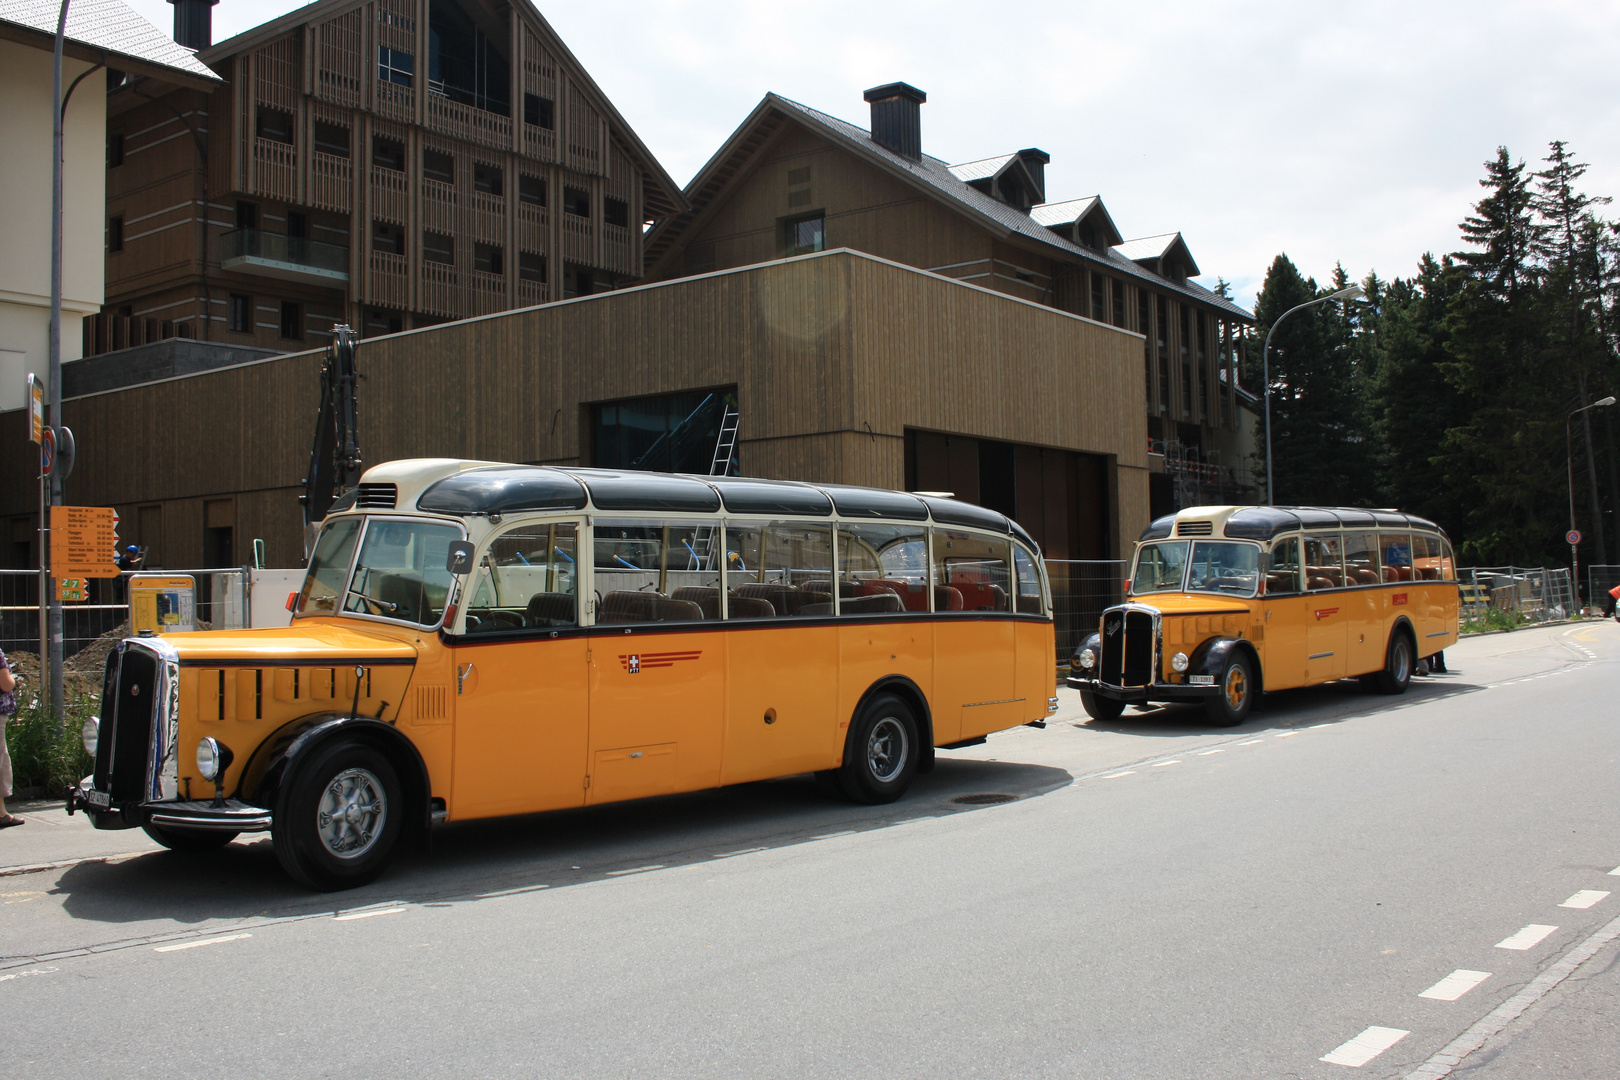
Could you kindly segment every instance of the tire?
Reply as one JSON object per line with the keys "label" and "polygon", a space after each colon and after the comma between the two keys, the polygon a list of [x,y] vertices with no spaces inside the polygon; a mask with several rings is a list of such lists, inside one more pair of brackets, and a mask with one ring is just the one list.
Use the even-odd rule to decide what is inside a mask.
{"label": "tire", "polygon": [[1386,652],[1386,664],[1383,670],[1368,677],[1365,683],[1378,692],[1387,695],[1397,695],[1405,692],[1415,670],[1415,649],[1410,636],[1403,630],[1397,630],[1391,637]]}
{"label": "tire", "polygon": [[1105,723],[1118,720],[1124,711],[1125,703],[1114,699],[1099,696],[1089,691],[1081,690],[1080,695],[1083,708],[1091,718]]}
{"label": "tire", "polygon": [[1214,727],[1236,727],[1247,719],[1253,707],[1256,684],[1251,661],[1245,652],[1235,649],[1227,659],[1218,681],[1219,693],[1205,703],[1206,713]]}
{"label": "tire", "polygon": [[918,724],[912,708],[901,698],[892,694],[880,694],[870,700],[852,724],[846,745],[843,763],[837,771],[838,782],[845,795],[855,802],[873,805],[893,802],[902,796],[916,773],[921,753]]}
{"label": "tire", "polygon": [[361,742],[342,740],[318,750],[283,786],[277,803],[272,834],[275,853],[284,870],[299,883],[316,890],[329,891],[358,887],[372,881],[385,869],[396,849],[406,809],[395,769],[381,751]]}
{"label": "tire", "polygon": [[144,832],[152,839],[170,850],[185,853],[206,853],[216,851],[232,841],[239,834],[235,832],[207,829],[190,829],[182,827],[163,827],[147,824],[142,826]]}

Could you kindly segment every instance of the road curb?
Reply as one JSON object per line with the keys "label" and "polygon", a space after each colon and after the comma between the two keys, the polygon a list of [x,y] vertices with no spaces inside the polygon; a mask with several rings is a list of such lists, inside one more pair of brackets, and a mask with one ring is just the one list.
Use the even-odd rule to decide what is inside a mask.
{"label": "road curb", "polygon": [[42,863],[0,867],[0,878],[68,868],[89,863],[104,863],[123,860],[151,853],[149,850],[92,856]]}

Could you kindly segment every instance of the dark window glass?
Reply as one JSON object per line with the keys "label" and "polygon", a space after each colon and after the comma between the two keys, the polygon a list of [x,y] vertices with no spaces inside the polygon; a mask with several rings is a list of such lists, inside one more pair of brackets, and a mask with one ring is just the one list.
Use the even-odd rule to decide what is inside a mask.
{"label": "dark window glass", "polygon": [[787,219],[782,222],[782,246],[784,254],[789,256],[805,254],[825,250],[826,245],[824,212],[819,211],[813,214]]}
{"label": "dark window glass", "polygon": [[424,149],[423,154],[423,172],[424,178],[447,183],[454,183],[454,159],[450,154]]}
{"label": "dark window glass", "polygon": [[[459,4],[446,2],[435,2],[429,5],[429,55],[427,75],[429,92],[478,109],[505,115],[510,113],[510,82],[509,65],[499,44],[484,33]],[[495,24],[504,30],[504,20]]]}
{"label": "dark window glass", "polygon": [[563,207],[565,212],[576,216],[589,217],[591,213],[591,201],[589,192],[585,190],[566,186],[563,193]]}
{"label": "dark window glass", "polygon": [[1127,325],[1126,304],[1126,299],[1124,283],[1118,279],[1111,279],[1113,324],[1122,328]]}
{"label": "dark window glass", "polygon": [[1190,362],[1189,340],[1190,336],[1189,311],[1186,305],[1178,303],[1179,321],[1179,332],[1178,348],[1181,370],[1181,388],[1182,392],[1181,413],[1184,418],[1191,415],[1193,399],[1192,366]]}
{"label": "dark window glass", "polygon": [[245,201],[237,201],[235,212],[235,224],[238,229],[256,229],[258,225],[258,205]]}
{"label": "dark window glass", "polygon": [[930,610],[927,529],[921,524],[903,526],[847,523],[839,527],[838,548],[840,615],[926,613]]}
{"label": "dark window glass", "polygon": [[621,227],[628,227],[628,204],[623,200],[612,198],[604,198],[604,222],[609,225]]}
{"label": "dark window glass", "polygon": [[520,201],[531,204],[541,206],[547,205],[547,188],[546,181],[542,178],[520,173],[519,178],[518,194]]}
{"label": "dark window glass", "polygon": [[314,149],[318,152],[347,159],[350,155],[350,129],[345,126],[317,121],[314,125]]}
{"label": "dark window glass", "polygon": [[1272,545],[1267,573],[1265,590],[1266,594],[1292,593],[1300,591],[1299,574],[1300,570],[1299,537],[1292,537],[1277,541]]}
{"label": "dark window glass", "polygon": [[412,54],[382,46],[378,47],[378,79],[383,82],[408,87],[413,86],[414,70],[414,58]]}
{"label": "dark window glass", "polygon": [[423,234],[423,257],[425,261],[447,264],[454,264],[454,242],[451,236],[426,230]]}
{"label": "dark window glass", "polygon": [[230,294],[228,308],[228,327],[231,332],[248,333],[253,332],[253,321],[252,300],[250,296],[242,294]]}
{"label": "dark window glass", "polygon": [[543,255],[530,252],[520,252],[519,259],[519,280],[544,283],[546,279],[546,261]]}
{"label": "dark window glass", "polygon": [[1105,322],[1107,318],[1106,279],[1101,275],[1094,273],[1091,276],[1091,316],[1094,320]]}
{"label": "dark window glass", "polygon": [[475,190],[497,196],[504,195],[504,174],[502,169],[496,166],[475,162],[473,170],[473,182]]}
{"label": "dark window glass", "polygon": [[595,608],[596,623],[693,621],[719,618],[720,567],[722,562],[717,523],[648,520],[598,519],[594,539],[595,594],[600,597]]}
{"label": "dark window glass", "polygon": [[564,299],[591,295],[595,292],[594,281],[594,273],[588,269],[577,267],[570,267],[565,270],[564,287]]}
{"label": "dark window glass", "polygon": [[525,123],[547,129],[554,129],[554,105],[553,100],[526,92],[523,96]]}
{"label": "dark window glass", "polygon": [[286,111],[265,106],[258,106],[256,131],[258,138],[289,144],[294,143],[294,120],[292,114]]}
{"label": "dark window glass", "polygon": [[475,243],[473,249],[473,261],[474,269],[483,272],[497,275],[504,274],[504,250],[498,246],[479,243]]}
{"label": "dark window glass", "polygon": [[1006,538],[935,528],[934,533],[934,581],[938,591],[935,602],[935,611],[1011,611],[1010,594],[1011,544]]}
{"label": "dark window glass", "polygon": [[726,582],[730,619],[801,617],[824,617],[833,615],[831,530],[828,526],[788,520],[768,522],[749,520],[728,523],[726,534]]}
{"label": "dark window glass", "polygon": [[304,336],[303,325],[303,316],[300,304],[290,301],[283,301],[281,305],[281,312],[280,333],[282,338],[293,340],[302,340]]}
{"label": "dark window glass", "polygon": [[1159,410],[1166,413],[1169,409],[1170,373],[1170,360],[1168,348],[1168,329],[1169,325],[1168,300],[1160,295],[1157,299],[1157,318],[1155,330],[1155,338],[1158,355],[1159,377]]}
{"label": "dark window glass", "polygon": [[308,220],[307,215],[297,212],[290,212],[287,217],[286,234],[289,238],[302,239],[308,239]]}
{"label": "dark window glass", "polygon": [[388,222],[374,221],[372,233],[372,250],[398,255],[405,255],[405,236],[403,227]]}
{"label": "dark window glass", "polygon": [[398,171],[405,171],[405,147],[402,142],[376,135],[373,140],[373,165]]}
{"label": "dark window glass", "polygon": [[121,252],[123,248],[123,232],[124,220],[121,214],[109,217],[107,235],[107,247],[109,252]]}
{"label": "dark window glass", "polygon": [[599,467],[702,474],[711,473],[728,404],[735,409],[736,392],[692,392],[601,404],[592,407],[593,463]]}
{"label": "dark window glass", "polygon": [[124,136],[120,133],[114,133],[108,135],[107,156],[108,168],[121,166],[124,161]]}
{"label": "dark window glass", "polygon": [[519,525],[496,537],[469,580],[465,634],[488,634],[511,630],[577,626],[577,549],[576,526],[569,523]]}

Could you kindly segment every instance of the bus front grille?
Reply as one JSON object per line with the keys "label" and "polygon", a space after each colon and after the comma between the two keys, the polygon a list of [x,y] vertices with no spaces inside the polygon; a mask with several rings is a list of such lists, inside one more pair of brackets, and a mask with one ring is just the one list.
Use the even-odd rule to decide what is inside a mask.
{"label": "bus front grille", "polygon": [[1154,639],[1154,618],[1150,612],[1121,609],[1106,612],[1102,619],[1099,665],[1101,681],[1106,684],[1127,687],[1147,686],[1153,681]]}
{"label": "bus front grille", "polygon": [[94,773],[94,788],[111,795],[114,803],[141,802],[147,797],[149,759],[152,740],[152,723],[162,691],[158,658],[142,648],[122,647],[109,655],[100,715],[101,719]]}

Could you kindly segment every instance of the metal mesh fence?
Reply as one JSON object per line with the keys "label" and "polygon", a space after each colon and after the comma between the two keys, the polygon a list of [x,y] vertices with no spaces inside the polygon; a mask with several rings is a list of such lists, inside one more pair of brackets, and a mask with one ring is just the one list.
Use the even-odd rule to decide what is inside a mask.
{"label": "metal mesh fence", "polygon": [[1576,612],[1569,568],[1525,568],[1508,566],[1494,567],[1457,568],[1461,596],[1461,616],[1464,621],[1481,618],[1491,608],[1525,617],[1534,622],[1542,622],[1572,617]]}
{"label": "metal mesh fence", "polygon": [[1054,608],[1057,660],[1061,665],[1067,662],[1073,651],[1088,634],[1096,630],[1103,610],[1120,602],[1128,563],[1124,561],[1046,560]]}
{"label": "metal mesh fence", "polygon": [[1587,604],[1609,616],[1616,615],[1617,601],[1610,591],[1620,586],[1620,565],[1609,565],[1599,564],[1587,567],[1587,579],[1586,600]]}

